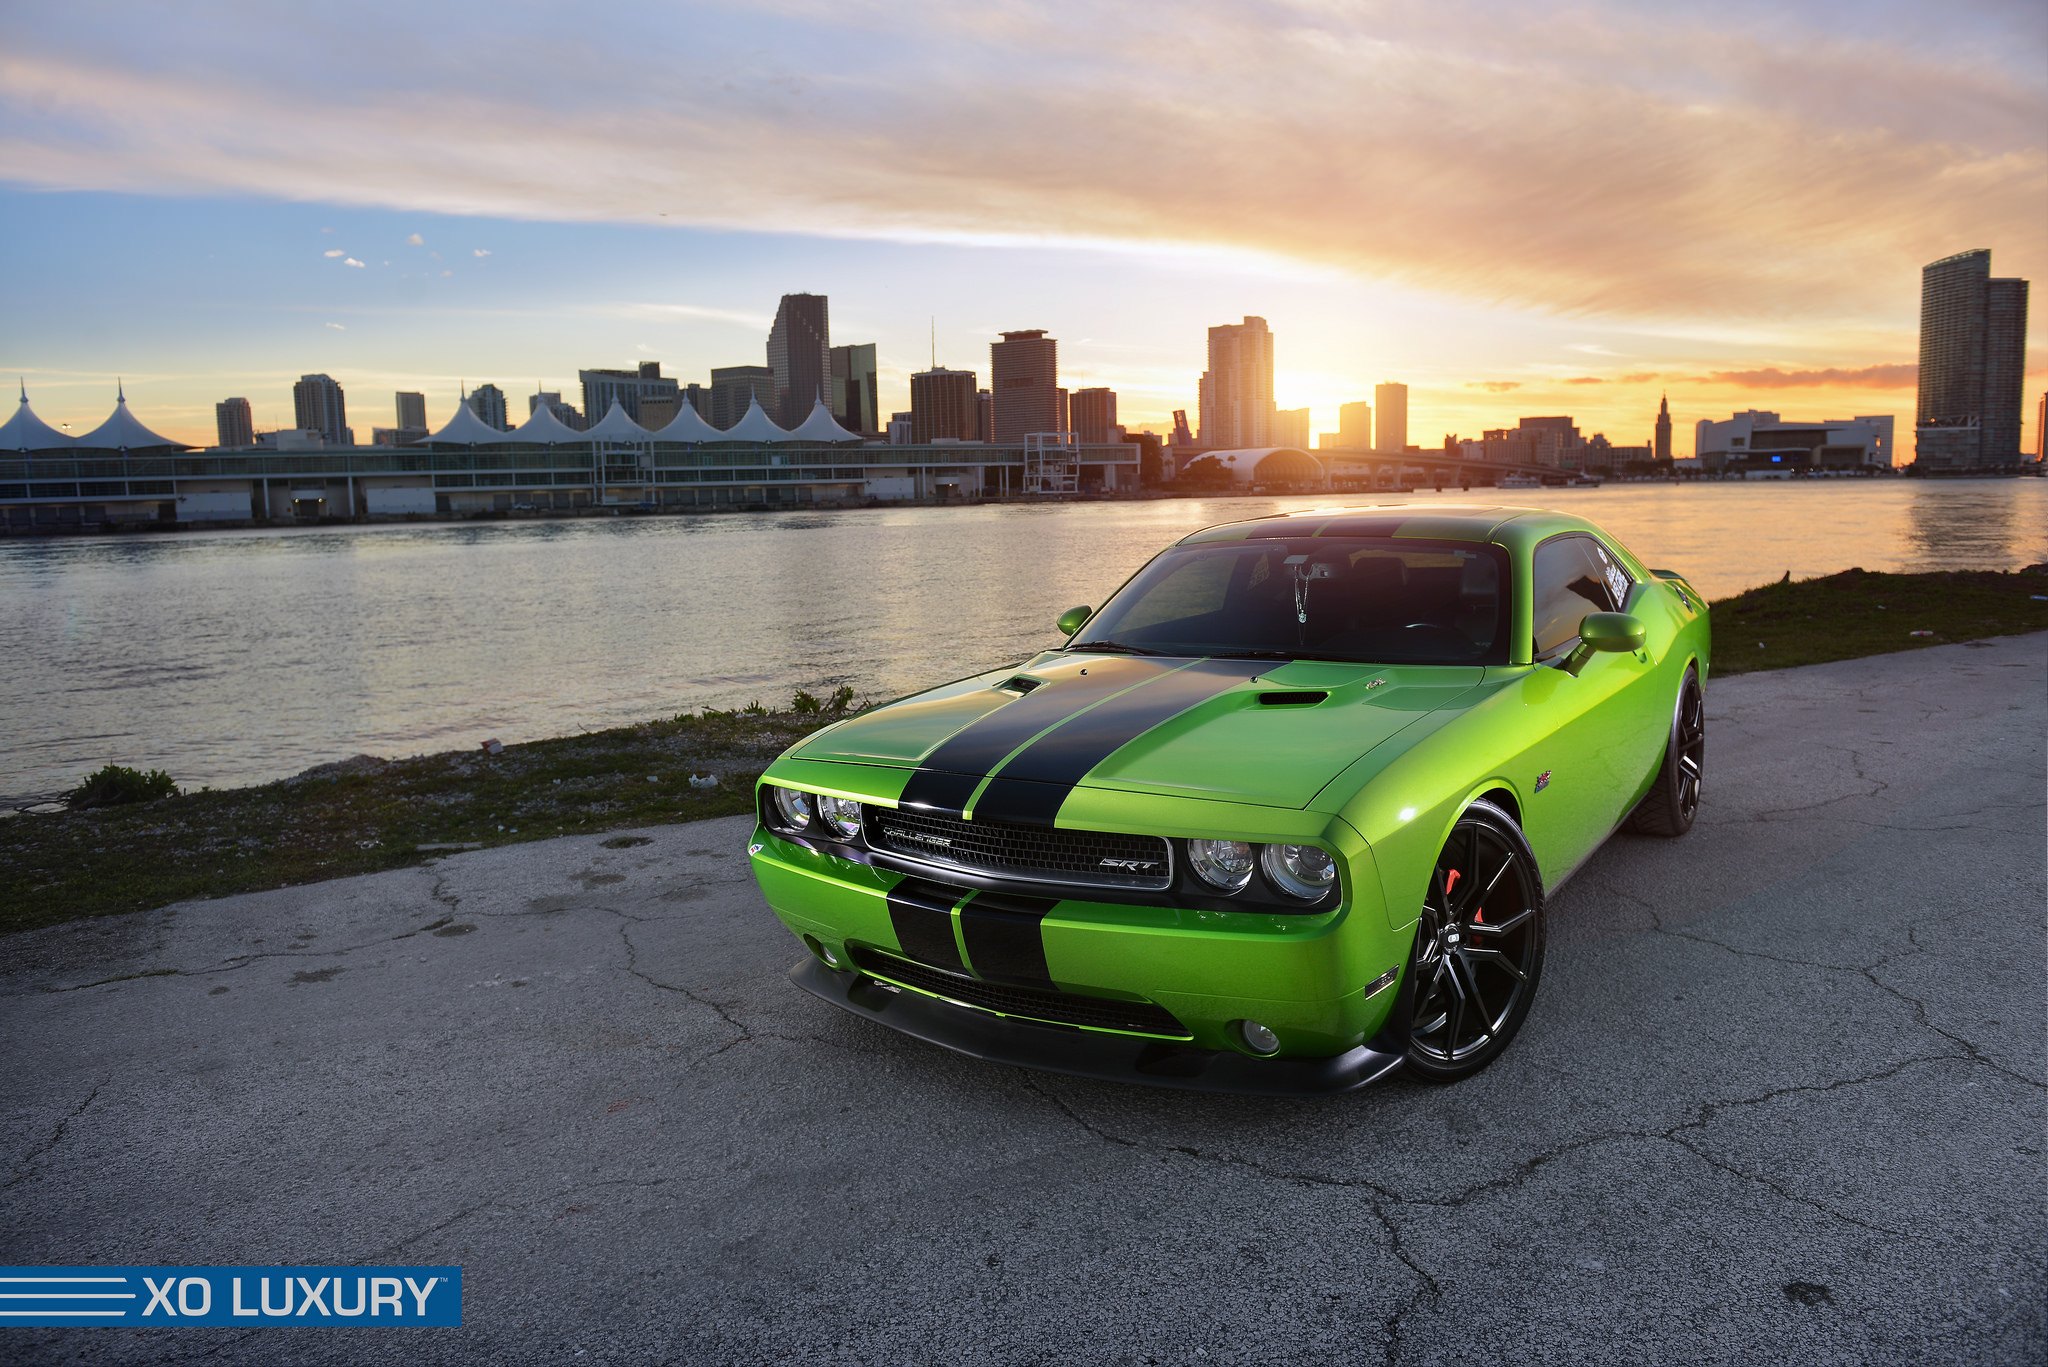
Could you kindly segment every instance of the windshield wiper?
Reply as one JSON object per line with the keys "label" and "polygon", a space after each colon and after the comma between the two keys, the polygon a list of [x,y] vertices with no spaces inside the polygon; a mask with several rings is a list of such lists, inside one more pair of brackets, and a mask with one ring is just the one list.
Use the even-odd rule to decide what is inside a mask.
{"label": "windshield wiper", "polygon": [[1116,653],[1148,656],[1161,654],[1164,652],[1152,649],[1115,641],[1071,643],[1064,649],[1074,652]]}
{"label": "windshield wiper", "polygon": [[1266,649],[1249,649],[1229,651],[1214,651],[1204,652],[1209,658],[1222,659],[1249,659],[1287,661],[1296,661],[1302,657],[1296,653],[1287,651]]}

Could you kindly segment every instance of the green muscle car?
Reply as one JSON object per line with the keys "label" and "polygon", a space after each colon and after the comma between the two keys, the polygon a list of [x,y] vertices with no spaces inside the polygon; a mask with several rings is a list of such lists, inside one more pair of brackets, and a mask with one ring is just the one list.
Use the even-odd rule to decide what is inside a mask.
{"label": "green muscle car", "polygon": [[838,722],[791,748],[763,776],[750,855],[767,902],[810,952],[791,973],[798,984],[850,1011],[962,1053],[1064,1072],[1197,1088],[1291,1094],[1356,1088],[1396,1069],[1443,1082],[1474,1073],[1504,1050],[1530,1010],[1543,963],[1547,896],[1621,826],[1676,837],[1692,826],[1701,790],[1709,626],[1703,599],[1680,575],[1649,568],[1589,521],[1518,508],[1404,506],[1282,515],[1197,531],[1154,557],[1097,612],[1077,607],[1060,618],[1065,646]]}

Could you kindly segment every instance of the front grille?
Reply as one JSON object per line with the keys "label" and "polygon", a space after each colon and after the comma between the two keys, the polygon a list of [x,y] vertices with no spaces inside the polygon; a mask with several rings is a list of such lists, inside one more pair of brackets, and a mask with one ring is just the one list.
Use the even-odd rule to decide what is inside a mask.
{"label": "front grille", "polygon": [[1056,1023],[1186,1039],[1190,1032],[1165,1009],[1148,1002],[1118,1000],[987,981],[954,973],[857,945],[849,950],[854,965],[873,975],[956,1002],[1009,1015]]}
{"label": "front grille", "polygon": [[990,821],[969,821],[947,816],[870,806],[863,809],[867,839],[873,848],[918,861],[992,875],[1040,882],[1160,891],[1171,885],[1171,853],[1167,840],[1152,836],[1053,829]]}

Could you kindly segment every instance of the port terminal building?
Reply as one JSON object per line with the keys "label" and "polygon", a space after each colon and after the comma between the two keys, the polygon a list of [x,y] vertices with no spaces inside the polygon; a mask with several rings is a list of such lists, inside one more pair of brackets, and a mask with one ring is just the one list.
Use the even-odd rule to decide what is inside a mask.
{"label": "port terminal building", "polygon": [[870,442],[840,427],[821,400],[794,429],[775,424],[756,401],[728,431],[715,428],[687,403],[658,431],[642,427],[616,405],[587,431],[571,430],[544,404],[520,428],[499,431],[462,404],[446,425],[412,445],[196,449],[158,434],[130,412],[123,393],[106,422],[80,438],[58,431],[36,417],[23,391],[15,413],[0,428],[0,530],[16,533],[148,525],[235,525],[272,522],[462,517],[545,512],[678,512],[862,505],[873,502],[1100,494],[1137,489],[1140,453],[1134,444],[1081,444],[1069,433],[1032,434],[1019,442],[936,441],[898,446]]}

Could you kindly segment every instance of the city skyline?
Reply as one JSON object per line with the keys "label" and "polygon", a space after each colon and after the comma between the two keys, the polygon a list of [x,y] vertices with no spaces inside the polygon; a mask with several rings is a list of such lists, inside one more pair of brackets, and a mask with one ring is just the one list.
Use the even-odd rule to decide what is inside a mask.
{"label": "city skyline", "polygon": [[[1733,4],[1705,14],[1538,8],[1478,25],[1452,7],[1184,7],[1170,52],[1143,41],[1131,14],[1077,27],[1055,7],[1009,15],[713,8],[686,26],[650,11],[631,50],[603,50],[534,16],[492,12],[488,54],[464,47],[483,14],[404,12],[415,41],[394,52],[374,42],[400,15],[367,5],[346,24],[304,25],[258,6],[55,10],[20,28],[1,61],[0,205],[22,261],[0,364],[25,377],[44,417],[77,434],[104,417],[116,375],[169,435],[208,443],[222,396],[248,396],[258,428],[285,427],[295,377],[324,372],[384,413],[394,391],[425,391],[432,424],[446,420],[463,379],[571,393],[576,369],[656,359],[686,378],[762,354],[777,297],[805,290],[833,298],[833,335],[878,344],[878,414],[908,407],[910,373],[939,362],[979,370],[997,333],[1038,327],[1060,340],[1060,386],[1115,389],[1125,425],[1166,432],[1174,409],[1195,410],[1207,329],[1230,317],[1264,316],[1276,338],[1273,400],[1323,432],[1390,378],[1411,386],[1410,441],[1423,447],[1555,411],[1628,444],[1649,441],[1660,392],[1670,392],[1682,456],[1696,416],[1749,409],[1914,416],[1919,269],[1956,250],[1992,248],[2002,277],[2048,278],[2045,20],[2033,9],[1859,7],[1851,40],[1839,7]],[[1278,213],[1262,193],[1224,194],[1201,168],[1238,161],[1310,192]],[[323,43],[375,59],[330,90],[290,79]],[[1239,117],[1221,121],[1158,102],[1178,74]],[[1042,174],[1082,144],[1116,150],[1101,178]],[[724,83],[635,81],[687,52]],[[2048,389],[2039,312],[2029,327],[2028,395]],[[1055,87],[1029,83],[1046,64],[1075,74]],[[2030,400],[2021,445],[2039,442]]]}

